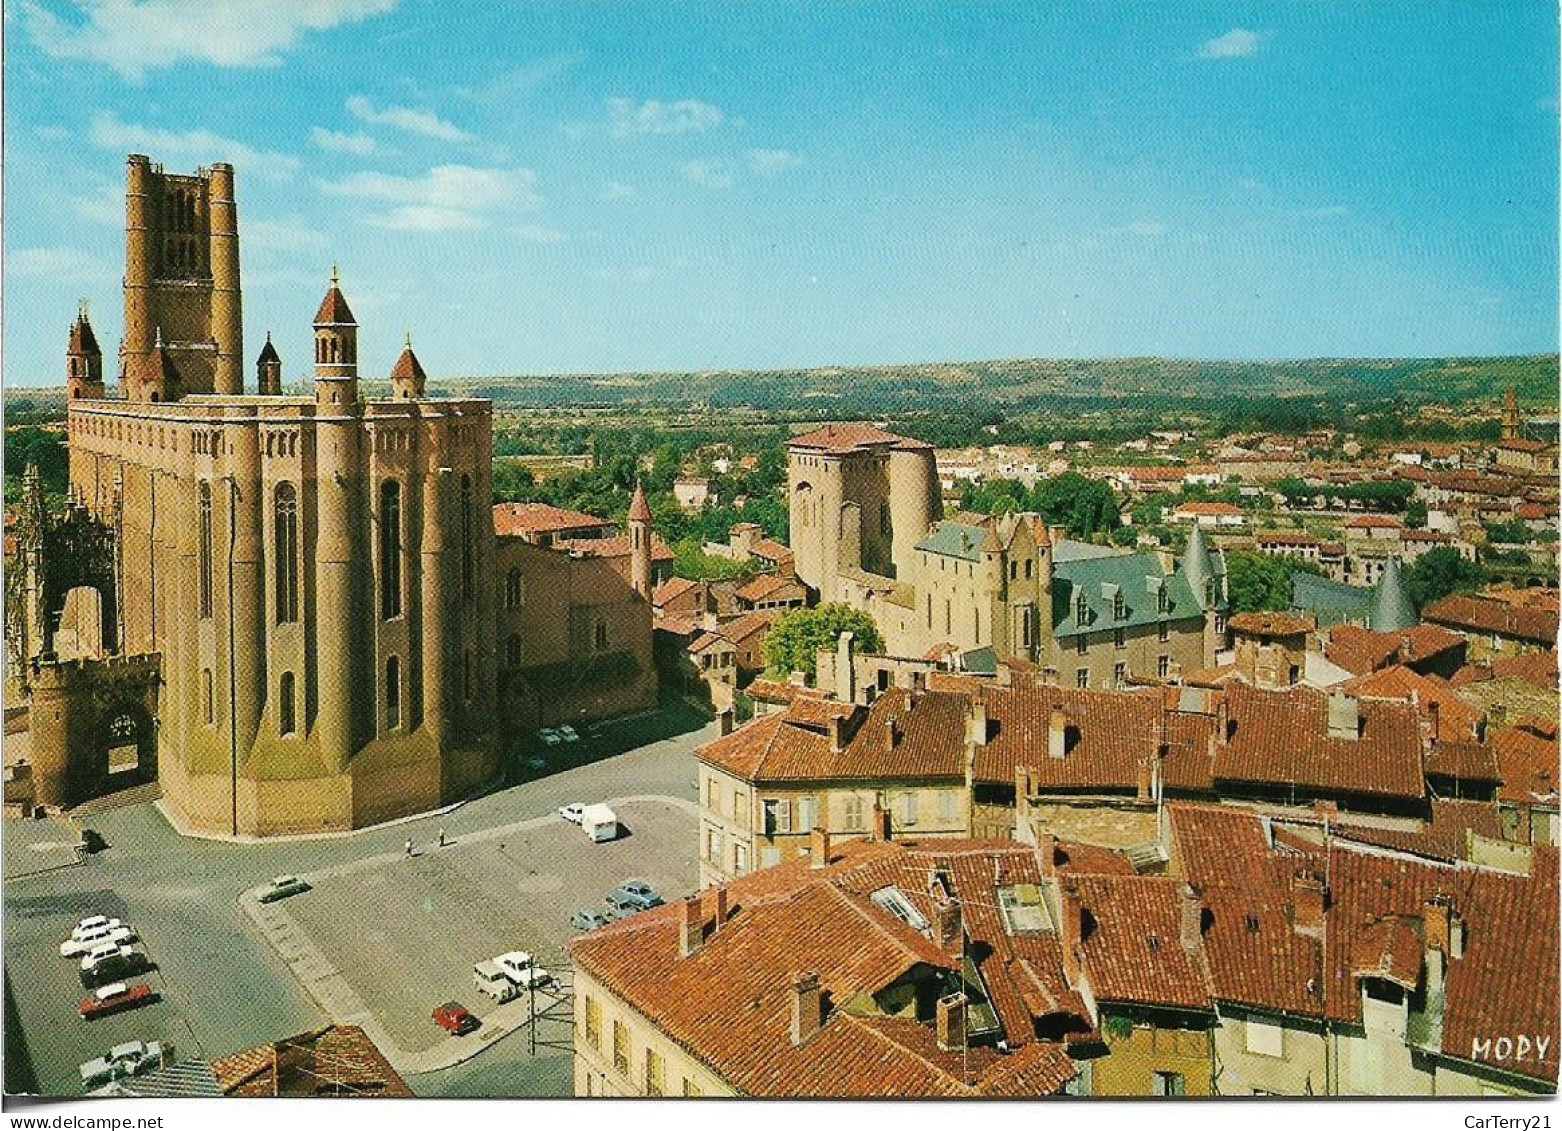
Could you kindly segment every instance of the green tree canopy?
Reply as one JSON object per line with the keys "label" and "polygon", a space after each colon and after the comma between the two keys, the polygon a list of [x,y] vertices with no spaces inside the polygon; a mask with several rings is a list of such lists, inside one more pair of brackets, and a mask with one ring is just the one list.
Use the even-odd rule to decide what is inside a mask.
{"label": "green tree canopy", "polygon": [[1453,593],[1479,589],[1486,581],[1486,573],[1479,564],[1463,558],[1455,547],[1439,546],[1420,557],[1404,571],[1404,582],[1407,593],[1418,609],[1435,602]]}
{"label": "green tree canopy", "polygon": [[1287,558],[1241,551],[1232,551],[1225,554],[1230,602],[1232,612],[1284,611],[1290,609],[1292,598],[1291,574],[1296,564]]}
{"label": "green tree canopy", "polygon": [[815,676],[817,651],[835,647],[842,632],[852,631],[857,651],[874,653],[882,651],[883,643],[875,622],[868,613],[843,604],[831,603],[808,609],[798,609],[787,613],[776,621],[766,639],[763,650],[768,670],[780,678],[794,671],[803,671],[811,680]]}

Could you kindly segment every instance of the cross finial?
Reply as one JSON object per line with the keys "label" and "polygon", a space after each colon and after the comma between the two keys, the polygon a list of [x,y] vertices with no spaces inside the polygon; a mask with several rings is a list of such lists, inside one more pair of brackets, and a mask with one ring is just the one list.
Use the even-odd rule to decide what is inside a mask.
{"label": "cross finial", "polygon": [[333,261],[331,281],[333,287],[337,287],[339,284],[339,276],[338,265]]}
{"label": "cross finial", "polygon": [[90,320],[90,300],[81,297],[78,301],[80,319],[85,321]]}
{"label": "cross finial", "polygon": [[405,342],[406,347],[409,351],[412,347],[412,336],[409,329],[406,333]]}

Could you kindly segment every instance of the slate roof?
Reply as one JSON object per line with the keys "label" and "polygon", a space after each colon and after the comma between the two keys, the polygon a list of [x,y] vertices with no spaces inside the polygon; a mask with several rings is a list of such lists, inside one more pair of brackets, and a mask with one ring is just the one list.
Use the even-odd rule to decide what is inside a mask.
{"label": "slate roof", "polygon": [[[1150,554],[1119,554],[1115,555],[1054,562],[1052,614],[1055,636],[1066,640],[1087,632],[1099,632],[1119,628],[1130,629],[1202,616],[1202,608],[1183,569],[1166,576],[1157,557]],[[1169,611],[1160,614],[1156,595],[1150,589],[1151,583],[1165,583]],[[1124,596],[1126,617],[1114,619],[1114,591]],[[1087,605],[1087,624],[1078,625],[1076,603],[1082,593]]]}
{"label": "slate roof", "polygon": [[1365,620],[1374,601],[1374,590],[1356,587],[1333,581],[1302,570],[1295,570],[1291,575],[1293,595],[1291,605],[1292,610],[1314,614],[1320,627],[1327,627],[1347,621]]}
{"label": "slate roof", "polygon": [[927,552],[970,562],[980,562],[984,546],[990,536],[990,531],[982,527],[950,521],[942,521],[937,523],[924,539],[917,544],[916,549]]}

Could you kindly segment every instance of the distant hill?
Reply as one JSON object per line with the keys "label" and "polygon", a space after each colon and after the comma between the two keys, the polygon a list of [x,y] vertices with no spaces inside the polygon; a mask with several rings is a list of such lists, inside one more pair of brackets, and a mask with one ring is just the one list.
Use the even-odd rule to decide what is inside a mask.
{"label": "distant hill", "polygon": [[[1488,403],[1512,386],[1528,412],[1556,413],[1559,360],[1557,354],[1517,357],[1397,359],[1318,359],[1270,362],[1177,360],[1156,358],[1084,359],[1030,359],[784,370],[524,375],[452,378],[433,375],[431,386],[449,394],[492,398],[500,408],[677,406],[744,407],[817,416],[916,411],[970,411],[974,406],[1019,413],[1070,403],[1109,407],[1113,402],[1166,403],[1186,407],[1227,402],[1235,398],[1322,398],[1337,402],[1398,398],[1407,405]],[[63,412],[63,389],[7,389],[7,422],[24,424],[41,413],[56,416]],[[364,382],[365,392],[382,391],[383,382]]]}

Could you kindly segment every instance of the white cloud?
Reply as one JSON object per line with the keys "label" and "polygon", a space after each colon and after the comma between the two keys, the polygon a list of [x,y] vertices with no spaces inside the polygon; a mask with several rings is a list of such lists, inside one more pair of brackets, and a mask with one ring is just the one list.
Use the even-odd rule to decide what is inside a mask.
{"label": "white cloud", "polygon": [[1201,58],[1222,60],[1252,57],[1258,53],[1263,42],[1270,37],[1270,33],[1260,33],[1237,27],[1222,35],[1207,41],[1200,46],[1198,53]]}
{"label": "white cloud", "polygon": [[717,189],[729,188],[733,183],[733,177],[724,164],[719,162],[692,161],[682,165],[681,170],[686,178],[695,183],[708,188]]}
{"label": "white cloud", "polygon": [[598,200],[605,203],[631,198],[636,194],[633,186],[622,182],[613,181],[609,183],[599,195]]}
{"label": "white cloud", "polygon": [[377,146],[374,138],[362,133],[351,133],[332,131],[315,125],[310,132],[310,139],[314,145],[329,152],[344,153],[360,156],[367,156],[376,152]]}
{"label": "white cloud", "polygon": [[398,0],[205,0],[196,13],[186,0],[74,0],[83,19],[64,19],[38,3],[28,0],[21,8],[29,36],[44,53],[53,57],[104,63],[128,79],[140,80],[147,71],[187,62],[206,63],[221,67],[279,66],[282,52],[295,46],[306,32],[324,30],[389,12]]}
{"label": "white cloud", "polygon": [[329,241],[324,234],[310,227],[297,216],[278,219],[262,219],[246,218],[241,225],[241,239],[246,249],[281,252],[310,251],[322,251],[329,247]]}
{"label": "white cloud", "polygon": [[79,218],[90,223],[119,227],[125,223],[125,207],[123,187],[100,182],[88,187],[83,195],[72,197],[69,202],[72,210]]}
{"label": "white cloud", "polygon": [[434,112],[398,106],[376,107],[370,99],[360,94],[348,98],[346,106],[353,115],[370,124],[391,126],[409,132],[445,141],[472,141],[471,135],[439,117]]}
{"label": "white cloud", "polygon": [[616,98],[608,100],[611,129],[620,136],[639,135],[664,135],[700,132],[720,126],[724,120],[724,114],[718,107],[697,100],[689,99],[666,103],[653,99],[637,104],[631,99]]}
{"label": "white cloud", "polygon": [[195,164],[208,164],[225,161],[236,166],[240,176],[251,175],[272,181],[289,179],[301,165],[297,158],[279,153],[259,151],[241,142],[201,129],[178,132],[121,122],[111,114],[101,112],[94,119],[89,131],[89,139],[97,147],[111,151],[144,153],[158,160]]}
{"label": "white cloud", "polygon": [[24,248],[8,255],[8,271],[17,277],[55,280],[65,282],[107,282],[117,277],[117,272],[112,264],[78,248],[63,247]]}
{"label": "white cloud", "polygon": [[359,172],[334,181],[320,183],[321,190],[332,195],[353,198],[391,207],[364,215],[364,222],[377,226],[402,230],[435,231],[466,230],[487,227],[491,214],[534,208],[541,203],[535,190],[536,174],[528,169],[480,168],[455,164],[436,166],[420,177],[407,177],[375,172]]}
{"label": "white cloud", "polygon": [[514,234],[520,238],[529,242],[544,245],[560,244],[567,241],[568,237],[565,233],[556,229],[539,225],[523,225],[513,229]]}
{"label": "white cloud", "polygon": [[760,176],[772,176],[784,170],[798,166],[803,160],[793,152],[783,149],[749,149],[746,155],[751,170]]}

